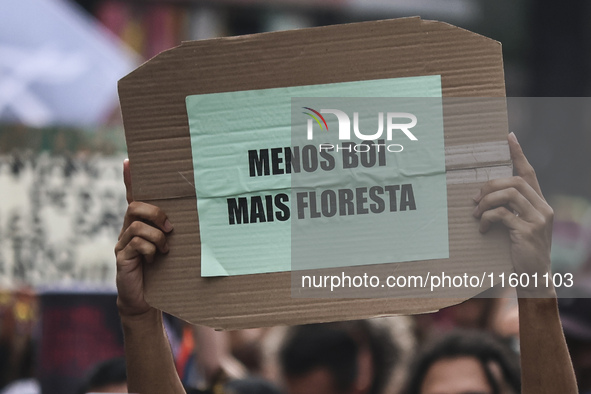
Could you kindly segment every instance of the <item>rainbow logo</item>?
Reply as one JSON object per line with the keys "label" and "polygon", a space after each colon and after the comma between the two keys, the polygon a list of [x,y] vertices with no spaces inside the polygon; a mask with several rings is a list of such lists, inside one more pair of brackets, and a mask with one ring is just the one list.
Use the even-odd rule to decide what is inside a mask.
{"label": "rainbow logo", "polygon": [[327,131],[328,131],[328,127],[326,122],[323,116],[317,111],[311,108],[307,107],[303,107],[303,108],[308,110],[314,113],[315,114],[312,114],[308,112],[302,112],[305,114],[309,116],[315,120],[318,123],[322,131],[324,128],[321,122],[320,124],[320,120],[321,119],[325,126]]}

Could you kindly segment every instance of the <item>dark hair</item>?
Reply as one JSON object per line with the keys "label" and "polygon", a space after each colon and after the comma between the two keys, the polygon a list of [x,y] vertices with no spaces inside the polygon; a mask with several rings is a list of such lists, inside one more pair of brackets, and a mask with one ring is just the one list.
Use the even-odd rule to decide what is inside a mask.
{"label": "dark hair", "polygon": [[472,357],[478,360],[484,371],[488,382],[495,394],[500,393],[500,382],[495,378],[490,369],[490,363],[496,363],[501,369],[504,381],[517,393],[521,392],[521,381],[518,355],[498,338],[486,332],[478,331],[456,330],[434,341],[423,349],[412,364],[409,373],[405,394],[419,394],[426,375],[432,365],[441,360],[462,357]]}
{"label": "dark hair", "polygon": [[112,384],[117,384],[126,383],[127,380],[125,358],[113,358],[99,363],[94,366],[86,376],[78,392],[80,394],[84,394],[90,391],[97,390],[105,386]]}
{"label": "dark hair", "polygon": [[233,380],[227,383],[224,387],[224,392],[228,394],[281,394],[281,392],[276,386],[269,382],[261,378],[255,377],[248,377],[248,378]]}
{"label": "dark hair", "polygon": [[358,370],[358,355],[361,349],[366,348],[371,352],[374,374],[369,393],[374,394],[381,393],[388,380],[391,370],[398,358],[398,352],[386,327],[380,327],[365,320],[305,325],[292,327],[286,337],[279,356],[284,375],[288,377],[300,377],[317,368],[327,368],[333,377],[336,387],[341,391],[347,391],[352,387],[357,378]]}

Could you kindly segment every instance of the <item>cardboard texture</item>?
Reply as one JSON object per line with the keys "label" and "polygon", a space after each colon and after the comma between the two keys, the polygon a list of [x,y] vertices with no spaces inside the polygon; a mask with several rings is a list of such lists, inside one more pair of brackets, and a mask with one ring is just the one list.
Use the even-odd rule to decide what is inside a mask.
{"label": "cardboard texture", "polygon": [[[449,239],[449,259],[372,266],[372,272],[404,274],[435,272],[443,266],[448,274],[495,272],[512,272],[507,232],[498,228],[483,236],[478,231],[478,223],[472,216],[472,197],[483,183],[492,178],[511,175],[512,169],[506,139],[508,132],[501,47],[500,43],[445,23],[406,18],[182,43],[179,47],[160,54],[119,81],[119,93],[131,167],[134,199],[157,205],[167,213],[175,228],[169,239],[170,253],[159,257],[145,271],[147,301],[153,306],[193,323],[226,329],[357,319],[388,315],[430,312],[462,301],[488,288],[470,289],[462,293],[439,293],[437,298],[412,298],[426,295],[418,288],[397,299],[346,299],[291,298],[291,272],[212,278],[202,278],[200,274],[200,246],[190,140],[185,98],[190,95],[245,90],[415,76],[441,75],[443,98],[467,98],[444,102],[444,133],[446,157]],[[495,99],[478,101],[474,97]],[[368,267],[357,267],[361,273]]]}

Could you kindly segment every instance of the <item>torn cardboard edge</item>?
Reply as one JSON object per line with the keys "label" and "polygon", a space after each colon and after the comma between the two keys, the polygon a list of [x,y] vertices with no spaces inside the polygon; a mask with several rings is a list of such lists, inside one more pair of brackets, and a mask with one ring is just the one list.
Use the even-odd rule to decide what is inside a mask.
{"label": "torn cardboard edge", "polygon": [[[147,267],[144,274],[146,297],[151,305],[193,323],[221,329],[230,329],[356,319],[388,315],[422,313],[458,303],[477,293],[445,298],[359,299],[304,299],[291,297],[291,273],[287,272],[216,278],[201,278],[199,260],[201,255],[189,132],[185,101],[187,95],[352,81],[432,75],[441,75],[443,97],[505,97],[501,47],[498,42],[444,23],[413,18],[398,19],[190,42],[162,53],[119,81],[119,93],[131,167],[134,199],[158,205],[167,213],[176,230],[169,237],[170,252]],[[464,116],[458,108],[444,106],[444,134],[448,175],[448,205],[450,256],[445,262],[456,272],[472,271],[511,272],[508,234],[500,228],[483,237],[471,214],[473,207],[471,197],[482,184],[491,177],[512,175],[506,140],[508,131],[506,108],[499,104],[484,116]],[[437,269],[438,259],[413,263],[381,264],[370,269],[386,272],[423,272],[428,269]],[[467,157],[477,159],[466,164]]]}

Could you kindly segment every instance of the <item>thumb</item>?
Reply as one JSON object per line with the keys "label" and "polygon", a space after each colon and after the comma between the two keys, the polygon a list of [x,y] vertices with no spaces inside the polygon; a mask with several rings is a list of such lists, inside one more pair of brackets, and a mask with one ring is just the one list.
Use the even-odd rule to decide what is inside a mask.
{"label": "thumb", "polygon": [[536,192],[539,196],[543,198],[543,196],[536,176],[535,171],[525,156],[523,151],[514,133],[512,131],[508,136],[508,140],[511,159],[513,163],[515,173],[526,181]]}
{"label": "thumb", "polygon": [[132,202],[133,201],[132,190],[131,175],[130,164],[129,159],[125,159],[123,162],[123,174],[124,182],[126,189],[126,197],[128,204]]}

